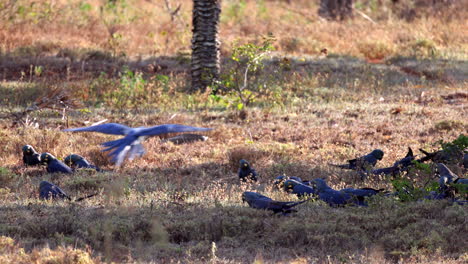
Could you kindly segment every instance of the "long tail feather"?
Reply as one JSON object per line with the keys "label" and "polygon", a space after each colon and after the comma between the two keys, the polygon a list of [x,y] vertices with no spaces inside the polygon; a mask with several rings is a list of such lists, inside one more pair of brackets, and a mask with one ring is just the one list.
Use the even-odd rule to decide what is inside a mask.
{"label": "long tail feather", "polygon": [[404,157],[413,157],[414,155],[412,150],[411,147],[408,147],[408,151],[406,156]]}
{"label": "long tail feather", "polygon": [[98,195],[100,193],[96,193],[86,196],[75,199],[75,202],[79,202],[86,199],[93,197]]}
{"label": "long tail feather", "polygon": [[293,204],[288,204],[286,205],[288,209],[294,207],[298,205],[306,202],[312,199],[313,198],[309,198],[307,199],[302,201],[296,202],[291,203]]}
{"label": "long tail feather", "polygon": [[331,166],[337,167],[343,169],[351,169],[350,165],[348,164],[328,164]]}

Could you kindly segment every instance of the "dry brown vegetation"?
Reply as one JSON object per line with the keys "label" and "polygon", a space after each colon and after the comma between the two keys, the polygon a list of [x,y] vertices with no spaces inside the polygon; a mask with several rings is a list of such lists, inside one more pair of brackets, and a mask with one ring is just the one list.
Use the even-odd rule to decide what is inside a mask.
{"label": "dry brown vegetation", "polygon": [[[456,1],[442,12],[422,1],[413,2],[413,14],[401,2],[396,7],[387,2],[377,9],[372,1],[358,2],[357,7],[375,20],[374,24],[360,17],[340,23],[324,21],[316,16],[317,3],[309,1],[224,1],[221,28],[224,73],[228,73],[234,63],[228,57],[235,45],[246,43],[261,43],[263,35],[274,34],[276,51],[265,62],[265,68],[255,74],[253,84],[266,84],[246,109],[237,110],[239,101],[234,93],[222,93],[222,100],[216,100],[207,93],[186,94],[189,63],[191,1],[169,1],[174,9],[181,3],[180,13],[172,21],[163,1],[126,1],[127,7],[101,8],[103,1],[55,1],[47,3],[20,0],[1,3],[0,14],[0,95],[0,263],[99,263],[103,262],[192,263],[464,263],[468,261],[467,214],[466,206],[452,205],[447,201],[416,201],[405,203],[390,198],[378,197],[370,201],[369,207],[331,208],[317,200],[300,205],[298,213],[288,217],[276,216],[249,208],[240,201],[244,190],[255,190],[279,200],[294,200],[298,198],[273,190],[270,180],[281,174],[309,179],[323,177],[335,188],[354,187],[394,188],[387,177],[374,177],[362,182],[357,174],[327,166],[381,148],[386,154],[378,166],[387,166],[405,155],[408,146],[430,150],[439,148],[438,140],[450,141],[468,132],[467,90],[467,46],[465,1]],[[212,127],[208,141],[185,145],[175,145],[153,137],[144,143],[147,154],[115,171],[98,145],[115,137],[101,134],[70,134],[59,129],[88,125],[104,119],[135,126],[175,123]],[[81,171],[71,175],[48,175],[43,168],[27,168],[22,165],[20,149],[25,144],[33,145],[40,152],[49,152],[61,158],[75,152],[108,171],[104,173]],[[38,184],[43,180],[54,182],[75,198],[99,191],[97,196],[79,203],[60,201],[51,202],[38,200]],[[236,173],[240,158],[248,159],[260,174],[259,184],[239,186]],[[433,173],[414,170],[405,176],[419,186],[433,179]],[[44,109],[34,108],[47,96],[52,97]],[[466,175],[466,169],[450,166],[459,176]],[[320,57],[322,48],[328,48],[328,58]],[[59,108],[68,105],[65,113]]]}
{"label": "dry brown vegetation", "polygon": [[[357,15],[355,20],[343,23],[329,22],[323,20],[316,15],[317,3],[312,1],[298,0],[288,4],[283,1],[223,1],[221,23],[222,54],[228,54],[236,43],[260,42],[263,35],[273,34],[278,40],[275,44],[277,50],[287,54],[306,55],[319,54],[321,49],[326,48],[332,53],[363,57],[379,50],[384,57],[396,55],[422,55],[431,51],[448,58],[466,59],[467,36],[461,33],[466,29],[466,1],[460,0],[446,5],[446,9],[434,7],[425,1],[402,3],[396,6],[386,2],[381,8],[376,8],[374,3],[357,3],[358,9],[368,13],[377,23],[373,24]],[[4,2],[0,16],[3,22],[0,28],[0,40],[2,52],[28,56],[59,54],[63,57],[97,56],[93,51],[108,52],[118,54],[122,53],[136,59],[150,55],[167,56],[182,55],[190,51],[191,25],[191,0],[170,1],[174,10],[179,2],[181,7],[173,21],[163,1],[146,1],[142,0],[124,1],[112,1],[118,4],[115,7],[102,1],[55,1],[51,3],[36,3],[30,0]],[[420,18],[410,22],[401,18],[398,7],[408,10],[414,9]],[[430,5],[432,12],[425,9],[425,5]]]}

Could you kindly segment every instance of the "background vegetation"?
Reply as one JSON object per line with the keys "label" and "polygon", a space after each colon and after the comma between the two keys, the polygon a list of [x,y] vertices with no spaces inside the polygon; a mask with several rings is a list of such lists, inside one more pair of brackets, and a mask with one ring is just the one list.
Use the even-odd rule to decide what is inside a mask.
{"label": "background vegetation", "polygon": [[[43,1],[20,0],[0,2],[0,116],[0,263],[86,263],[115,262],[266,263],[273,262],[296,263],[391,263],[462,263],[467,261],[466,208],[443,201],[413,201],[405,203],[391,199],[377,198],[366,208],[331,208],[317,201],[301,204],[298,214],[288,217],[273,216],[268,212],[254,210],[241,203],[241,192],[253,189],[279,200],[298,199],[272,189],[271,180],[281,173],[306,179],[325,177],[333,188],[366,187],[393,189],[390,179],[375,177],[361,183],[358,175],[328,166],[379,148],[386,152],[378,166],[387,166],[405,155],[408,146],[433,150],[467,132],[467,66],[466,1],[441,2],[425,1],[388,2],[362,1],[356,3],[356,9],[370,17],[373,22],[356,15],[355,19],[342,22],[324,21],[316,15],[317,3],[309,1],[223,1],[221,20],[223,67],[222,90],[215,96],[206,93],[187,93],[190,61],[191,1],[145,1],[133,0],[101,1]],[[98,134],[72,134],[61,132],[61,128],[87,125],[104,119],[136,126],[175,123],[212,127],[208,141],[178,146],[153,138],[144,142],[148,154],[115,171],[99,148],[99,143],[115,137]],[[48,175],[43,168],[26,168],[22,165],[20,149],[29,143],[41,152],[48,151],[61,158],[75,152],[110,171],[102,174],[84,171],[71,175]],[[99,191],[99,196],[79,203],[38,201],[38,185],[41,180],[51,180],[74,197]],[[241,157],[250,161],[260,174],[260,183],[252,186],[238,184],[236,170]],[[434,179],[433,167],[428,170],[414,170],[403,176],[420,187]],[[452,166],[453,171],[462,176],[467,174],[462,168]]]}

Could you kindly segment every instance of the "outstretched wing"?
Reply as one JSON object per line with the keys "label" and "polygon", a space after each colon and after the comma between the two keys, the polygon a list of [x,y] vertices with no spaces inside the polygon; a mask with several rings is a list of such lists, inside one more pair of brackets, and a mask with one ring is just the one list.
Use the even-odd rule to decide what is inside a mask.
{"label": "outstretched wing", "polygon": [[118,135],[127,135],[132,129],[130,127],[116,123],[108,123],[104,124],[96,125],[94,126],[77,128],[65,129],[62,131],[71,132],[98,132],[107,134]]}
{"label": "outstretched wing", "polygon": [[196,132],[209,131],[213,129],[209,128],[205,128],[188,126],[176,124],[165,124],[163,125],[155,126],[147,128],[142,129],[138,135],[139,136],[152,136],[169,133],[188,132]]}

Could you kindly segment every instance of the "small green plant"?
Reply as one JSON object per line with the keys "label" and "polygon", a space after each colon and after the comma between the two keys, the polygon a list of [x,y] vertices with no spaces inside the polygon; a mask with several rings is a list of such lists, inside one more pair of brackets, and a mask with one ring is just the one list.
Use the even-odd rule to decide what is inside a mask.
{"label": "small green plant", "polygon": [[440,144],[442,148],[441,155],[442,156],[446,159],[454,161],[456,163],[460,161],[463,157],[464,153],[468,153],[468,137],[462,134],[457,138],[451,142],[449,142],[439,141],[439,145]]}
{"label": "small green plant", "polygon": [[43,71],[43,67],[41,66],[35,66],[34,69],[34,73],[36,77],[42,76],[41,75]]}
{"label": "small green plant", "polygon": [[117,56],[121,50],[125,40],[123,33],[118,32],[122,25],[125,25],[130,23],[138,18],[132,11],[131,7],[126,0],[114,0],[112,1],[107,1],[100,9],[100,17],[108,32],[108,44],[109,48],[112,52],[113,56]]}
{"label": "small green plant", "polygon": [[170,78],[168,77],[170,76],[164,75],[159,74],[155,76],[155,80],[161,83],[163,89],[166,93],[169,89],[169,84]]}
{"label": "small green plant", "polygon": [[439,183],[437,181],[434,181],[430,182],[426,185],[425,190],[429,192],[432,191],[439,191],[440,187]]}
{"label": "small green plant", "polygon": [[117,89],[111,91],[108,95],[112,100],[115,106],[119,108],[123,108],[134,105],[139,103],[139,98],[140,100],[144,96],[146,81],[143,77],[143,74],[140,72],[135,72],[131,71],[128,67],[124,67],[123,71],[119,74],[120,78],[118,84]]}
{"label": "small green plant", "polygon": [[412,43],[410,48],[411,48],[412,55],[418,57],[432,57],[430,58],[436,57],[440,55],[440,53],[437,47],[433,41],[428,39],[419,39]]}
{"label": "small green plant", "polygon": [[431,173],[432,170],[430,164],[426,164],[418,161],[416,160],[415,159],[412,163],[415,165],[415,169],[418,170],[422,171],[426,173]]}
{"label": "small green plant", "polygon": [[416,201],[422,198],[428,193],[426,189],[424,188],[418,188],[414,186],[412,182],[408,179],[403,178],[399,178],[391,181],[391,182],[393,186],[396,191],[398,199],[402,202]]}
{"label": "small green plant", "polygon": [[108,43],[109,47],[112,51],[113,58],[114,56],[115,58],[118,54],[119,48],[122,44],[124,39],[123,36],[123,34],[119,33],[116,32],[116,29],[109,29],[109,32],[110,36],[108,40]]}
{"label": "small green plant", "polygon": [[79,6],[80,11],[85,12],[90,12],[92,10],[92,6],[89,3],[85,2],[81,2],[80,1]]}
{"label": "small green plant", "polygon": [[462,134],[459,137],[451,142],[445,143],[441,141],[442,148],[447,151],[451,151],[456,150],[461,151],[465,153],[468,153],[468,137]]}
{"label": "small green plant", "polygon": [[[234,65],[227,73],[222,75],[221,80],[212,88],[213,92],[211,96],[212,99],[217,102],[223,101],[228,106],[235,106],[238,110],[242,110],[246,106],[253,102],[256,95],[267,89],[266,80],[259,77],[261,76],[260,71],[265,67],[263,60],[273,49],[272,43],[275,39],[271,36],[266,37],[261,45],[250,43],[235,47],[232,53],[231,58],[234,63]],[[224,96],[218,95],[219,90],[223,90]]]}
{"label": "small green plant", "polygon": [[[142,72],[132,70],[125,65],[119,73],[117,78],[113,78],[106,73],[102,71],[99,77],[93,80],[90,84],[89,92],[86,96],[89,100],[88,102],[98,107],[104,105],[120,109],[127,108],[137,108],[139,107],[157,103],[167,94],[162,92],[170,92],[172,82],[169,76],[165,75],[155,75],[150,78],[146,78]],[[83,109],[80,112],[84,113],[87,111]],[[169,98],[168,98],[168,100],[174,100]]]}
{"label": "small green plant", "polygon": [[464,195],[466,197],[468,194],[468,186],[466,184],[458,183],[453,183],[449,185],[454,188],[456,193],[460,194],[463,198]]}

